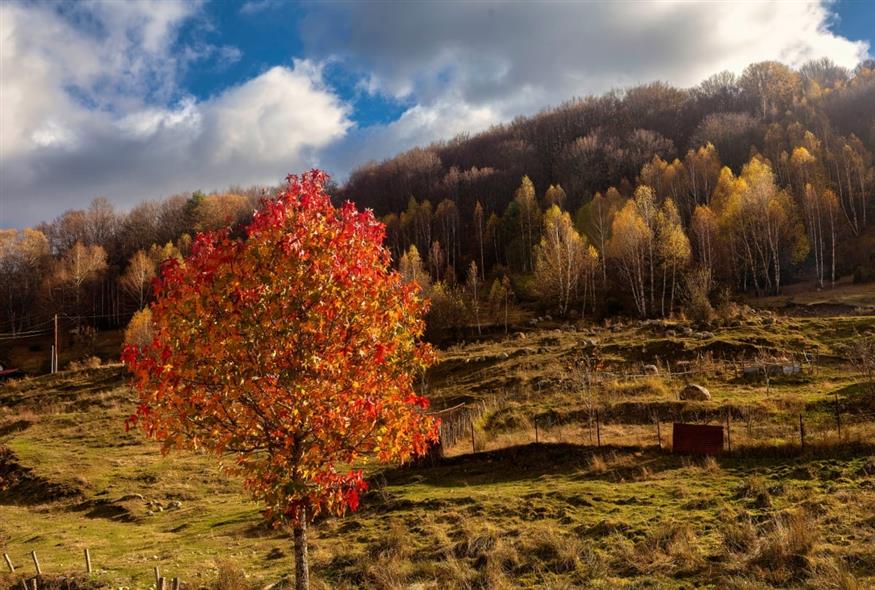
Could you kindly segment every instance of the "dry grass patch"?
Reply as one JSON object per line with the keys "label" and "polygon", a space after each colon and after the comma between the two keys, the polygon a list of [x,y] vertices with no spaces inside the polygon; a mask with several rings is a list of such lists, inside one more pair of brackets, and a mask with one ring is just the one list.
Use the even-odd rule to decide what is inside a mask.
{"label": "dry grass patch", "polygon": [[738,497],[752,500],[755,506],[759,508],[766,508],[770,507],[772,503],[771,496],[766,480],[762,477],[757,475],[753,475],[744,480],[738,491]]}
{"label": "dry grass patch", "polygon": [[698,539],[692,528],[686,523],[667,522],[660,525],[643,540],[637,543],[630,549],[628,542],[619,545],[618,557],[625,568],[643,574],[654,574],[659,573],[672,575],[691,574],[702,568],[705,562],[698,545]]}
{"label": "dry grass patch", "polygon": [[774,583],[784,584],[790,581],[804,578],[808,571],[809,559],[813,552],[818,536],[817,522],[805,510],[797,510],[773,516],[764,536],[760,539],[758,551],[751,563],[758,568],[765,578]]}

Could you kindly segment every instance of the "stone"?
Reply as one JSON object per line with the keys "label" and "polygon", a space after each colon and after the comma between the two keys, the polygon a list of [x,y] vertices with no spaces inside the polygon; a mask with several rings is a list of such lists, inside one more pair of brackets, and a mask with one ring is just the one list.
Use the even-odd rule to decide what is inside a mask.
{"label": "stone", "polygon": [[657,366],[652,364],[647,364],[649,365],[644,365],[643,370],[644,370],[644,374],[649,375],[657,375],[659,374],[659,370]]}
{"label": "stone", "polygon": [[681,327],[681,332],[683,336],[692,336],[693,332],[692,328],[688,327]]}
{"label": "stone", "polygon": [[707,388],[697,384],[687,384],[680,392],[679,397],[681,400],[704,401],[711,400],[711,395]]}

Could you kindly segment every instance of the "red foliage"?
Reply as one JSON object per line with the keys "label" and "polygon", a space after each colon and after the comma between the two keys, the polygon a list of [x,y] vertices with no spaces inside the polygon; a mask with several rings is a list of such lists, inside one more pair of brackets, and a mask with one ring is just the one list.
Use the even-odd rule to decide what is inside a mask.
{"label": "red foliage", "polygon": [[300,177],[289,176],[287,188],[257,211],[243,238],[233,238],[227,229],[199,234],[186,261],[168,261],[155,283],[156,300],[152,305],[154,340],[146,347],[127,346],[123,357],[131,372],[141,403],[127,424],[138,424],[148,436],[162,441],[165,453],[174,448],[204,449],[236,459],[228,469],[243,476],[245,486],[275,521],[297,523],[303,513],[310,519],[322,512],[338,514],[357,507],[359,493],[367,487],[360,469],[350,468],[371,459],[402,462],[424,452],[436,436],[437,422],[424,413],[428,401],[414,392],[413,379],[432,361],[432,350],[420,341],[426,302],[390,268],[390,255],[382,245],[385,230],[369,211],[360,212],[349,202],[336,209],[322,189],[327,175],[316,169]]}

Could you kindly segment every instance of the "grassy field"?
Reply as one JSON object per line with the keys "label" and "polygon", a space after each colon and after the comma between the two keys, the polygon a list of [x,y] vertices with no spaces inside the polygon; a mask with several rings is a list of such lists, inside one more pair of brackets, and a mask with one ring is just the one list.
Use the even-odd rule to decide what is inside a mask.
{"label": "grassy field", "polygon": [[[358,514],[317,522],[311,555],[317,587],[330,588],[868,588],[875,587],[875,440],[867,418],[875,399],[840,360],[844,345],[875,330],[873,316],[774,318],[759,314],[686,334],[684,323],[628,323],[576,329],[545,320],[519,333],[444,350],[428,378],[428,393],[438,408],[479,407],[474,429],[478,453],[471,454],[469,438],[446,450],[448,457],[434,465],[396,470],[370,467],[371,488]],[[149,588],[157,565],[167,577],[179,576],[193,587],[263,587],[291,573],[292,551],[288,534],[261,526],[259,511],[209,457],[183,453],[162,457],[156,445],[123,428],[134,402],[119,365],[22,380],[0,388],[0,547],[26,574],[33,571],[28,552],[36,550],[46,574],[82,572],[82,548],[89,547],[96,571],[91,580],[98,587]],[[737,413],[738,450],[714,460],[677,457],[657,447],[650,416],[655,409],[667,428],[676,411],[718,421],[727,410]],[[738,378],[738,367],[757,358],[791,358],[803,349],[818,353],[816,365],[802,375],[770,380]],[[801,411],[811,423],[811,443],[803,453],[793,446],[795,432],[786,419]],[[679,402],[676,394],[687,378],[706,385],[713,395],[710,402]],[[602,449],[591,446],[585,407],[598,406],[606,423]],[[588,358],[606,376],[584,393],[579,366]],[[841,439],[831,433],[831,407],[837,393],[847,423]],[[744,412],[756,408],[754,424],[764,429],[745,444]],[[631,379],[651,362],[659,367],[658,375]],[[533,443],[533,421],[541,421],[538,444]],[[692,376],[667,375],[680,367],[694,372]],[[17,576],[5,575],[0,584],[19,584]],[[246,581],[232,583],[241,570]]]}

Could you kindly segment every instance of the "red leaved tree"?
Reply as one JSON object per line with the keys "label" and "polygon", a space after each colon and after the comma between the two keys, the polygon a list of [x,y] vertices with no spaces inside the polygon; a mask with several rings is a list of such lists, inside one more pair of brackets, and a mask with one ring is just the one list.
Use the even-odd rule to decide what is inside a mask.
{"label": "red leaved tree", "polygon": [[164,453],[177,448],[202,449],[236,458],[229,469],[242,476],[244,485],[265,507],[268,519],[293,528],[297,589],[308,588],[307,526],[322,513],[339,515],[358,506],[359,493],[367,487],[360,469],[349,468],[371,459],[387,462],[402,461],[424,453],[436,436],[437,423],[424,412],[428,402],[414,392],[413,380],[432,360],[431,348],[420,342],[426,305],[413,284],[405,284],[390,266],[390,255],[382,245],[385,230],[369,211],[359,212],[350,202],[336,209],[322,189],[328,177],[316,169],[302,177],[289,176],[287,187],[273,200],[265,201],[242,237],[233,237],[228,229],[200,234],[185,261],[168,260],[155,282],[155,300],[151,307],[155,337],[147,347],[128,346],[123,353],[141,402],[128,424],[138,424],[148,436],[163,442]]}

